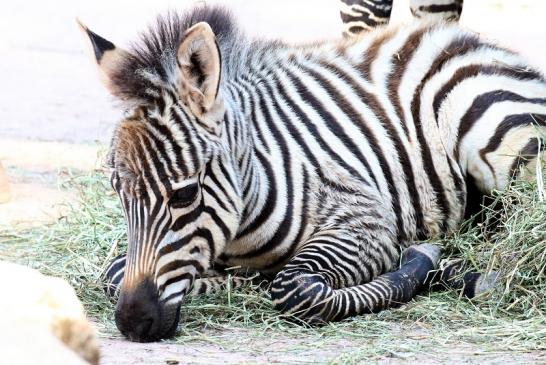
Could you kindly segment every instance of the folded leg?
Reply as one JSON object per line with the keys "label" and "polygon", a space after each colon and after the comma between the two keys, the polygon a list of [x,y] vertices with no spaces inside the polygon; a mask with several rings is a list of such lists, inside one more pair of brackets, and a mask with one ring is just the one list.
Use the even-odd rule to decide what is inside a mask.
{"label": "folded leg", "polygon": [[334,321],[360,314],[375,312],[410,301],[419,291],[425,282],[429,271],[434,270],[440,255],[440,247],[428,244],[412,246],[402,253],[401,265],[398,270],[380,275],[370,282],[343,287],[348,278],[365,269],[366,263],[347,254],[348,250],[344,249],[335,238],[330,243],[323,238],[305,246],[272,281],[271,292],[274,306],[284,313],[289,314],[310,322]]}
{"label": "folded leg", "polygon": [[[208,294],[223,290],[227,288],[236,289],[252,284],[258,284],[265,279],[256,273],[249,273],[235,272],[231,275],[224,271],[209,270],[201,277],[195,280],[189,295],[194,296],[202,294]],[[126,254],[124,253],[113,259],[107,268],[103,276],[103,281],[105,285],[105,290],[107,295],[112,298],[116,298],[124,275]]]}

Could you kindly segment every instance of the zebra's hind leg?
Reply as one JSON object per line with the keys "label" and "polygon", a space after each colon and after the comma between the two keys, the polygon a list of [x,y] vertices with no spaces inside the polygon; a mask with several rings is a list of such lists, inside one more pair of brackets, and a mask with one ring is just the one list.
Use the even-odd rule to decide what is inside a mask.
{"label": "zebra's hind leg", "polygon": [[[318,246],[305,247],[275,278],[271,287],[271,294],[274,305],[278,310],[309,322],[319,322],[334,321],[360,314],[377,312],[384,309],[408,302],[416,295],[426,282],[429,272],[435,269],[440,257],[440,248],[429,243],[416,246],[411,246],[402,253],[401,266],[398,270],[381,275],[368,283],[341,288],[336,288],[333,284],[338,281],[329,266],[337,264],[332,261],[332,250],[325,251],[321,258],[317,253]],[[342,267],[349,263],[358,264],[341,256],[337,265]]]}
{"label": "zebra's hind leg", "polygon": [[451,289],[461,290],[462,295],[470,299],[474,298],[488,291],[494,287],[498,276],[497,272],[493,271],[489,273],[483,273],[467,271],[464,264],[463,260],[457,259],[442,261],[438,270],[431,278],[431,284],[439,284]]}
{"label": "zebra's hind leg", "polygon": [[410,8],[414,17],[421,19],[431,19],[457,22],[461,15],[463,7],[463,0],[410,0]]}

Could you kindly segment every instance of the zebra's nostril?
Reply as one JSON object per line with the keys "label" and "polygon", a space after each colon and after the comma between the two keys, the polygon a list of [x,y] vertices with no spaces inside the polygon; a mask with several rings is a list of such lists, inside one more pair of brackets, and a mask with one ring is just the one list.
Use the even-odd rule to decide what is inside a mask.
{"label": "zebra's nostril", "polygon": [[121,333],[127,337],[132,341],[141,342],[145,342],[154,341],[160,338],[161,319],[157,310],[150,308],[152,310],[143,311],[133,307],[134,308],[117,308],[115,315],[116,324]]}
{"label": "zebra's nostril", "polygon": [[144,319],[139,321],[135,326],[133,331],[128,334],[129,340],[139,342],[144,342],[148,339],[154,337],[151,332],[154,321],[151,317],[150,319]]}
{"label": "zebra's nostril", "polygon": [[178,325],[180,309],[180,304],[174,305],[167,305],[159,300],[157,286],[150,280],[144,280],[130,290],[122,288],[120,294],[117,304],[115,314],[116,325],[122,334],[132,341],[141,342],[149,342],[171,337],[174,335]]}
{"label": "zebra's nostril", "polygon": [[144,336],[149,333],[151,329],[154,322],[155,321],[151,318],[147,319],[141,319],[139,323],[135,326],[135,334],[136,334],[140,337]]}
{"label": "zebra's nostril", "polygon": [[157,340],[161,335],[161,311],[157,294],[157,288],[151,280],[143,280],[135,287],[130,290],[121,290],[116,309],[115,316],[116,324],[121,333],[133,341],[144,342]]}

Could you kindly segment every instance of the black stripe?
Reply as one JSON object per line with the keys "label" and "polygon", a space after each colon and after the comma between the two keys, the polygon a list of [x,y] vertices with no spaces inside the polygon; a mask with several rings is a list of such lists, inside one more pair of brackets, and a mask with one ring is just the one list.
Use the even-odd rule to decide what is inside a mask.
{"label": "black stripe", "polygon": [[[259,215],[252,220],[250,224],[248,224],[246,228],[236,234],[236,240],[246,235],[262,226],[272,213],[277,203],[277,189],[275,177],[275,174],[267,158],[261,154],[258,150],[255,150],[256,156],[262,165],[266,174],[269,187],[267,197],[265,202]],[[248,217],[243,217],[244,219]]]}
{"label": "black stripe", "polygon": [[179,282],[183,280],[188,280],[191,284],[193,280],[194,276],[192,274],[188,273],[184,273],[180,274],[170,278],[161,285],[159,287],[157,292],[161,293],[164,291],[166,287],[174,283]]}
{"label": "black stripe", "polygon": [[[375,95],[364,90],[354,79],[339,68],[330,64],[322,63],[322,65],[328,69],[350,86],[358,96],[370,109],[376,115],[378,120],[386,131],[387,136],[396,150],[397,154],[396,158],[392,158],[399,163],[403,171],[407,185],[410,201],[410,209],[413,209],[416,221],[417,232],[424,228],[423,213],[420,204],[419,194],[416,185],[411,161],[398,132],[392,123],[385,110]],[[399,228],[399,234],[398,238],[400,242],[406,239],[405,235],[400,234],[405,232]]]}
{"label": "black stripe", "polygon": [[288,248],[284,254],[283,254],[274,261],[263,268],[262,270],[267,271],[278,267],[285,262],[289,260],[292,256],[297,246],[302,240],[303,236],[308,225],[309,207],[309,197],[310,193],[309,184],[309,175],[306,168],[302,166],[303,182],[302,190],[303,196],[302,209],[300,219],[300,225],[299,230],[296,237],[293,242]]}
{"label": "black stripe", "polygon": [[[400,84],[403,77],[407,72],[407,67],[415,52],[416,52],[427,29],[423,28],[411,34],[398,52],[394,53],[391,58],[392,68],[391,72],[385,77],[388,82],[387,86],[389,95],[396,113],[400,119],[400,123],[409,141],[411,141],[411,139],[408,128],[406,124],[406,117],[401,104],[399,93]],[[368,75],[364,75],[365,78]]]}
{"label": "black stripe", "polygon": [[[286,201],[286,212],[274,235],[264,244],[254,250],[241,255],[237,255],[234,257],[245,258],[255,257],[267,252],[272,251],[275,247],[283,244],[286,237],[290,231],[293,223],[293,212],[294,190],[291,168],[291,152],[288,148],[287,142],[272,119],[271,111],[265,103],[265,97],[258,96],[260,107],[265,118],[264,120],[278,145],[284,159],[283,164],[285,177]],[[278,111],[280,108],[275,98],[268,98],[273,104],[273,110]],[[251,232],[248,228],[243,232]],[[238,237],[244,236],[241,233]]]}
{"label": "black stripe", "polygon": [[163,256],[177,251],[188,244],[189,244],[193,236],[193,234],[189,234],[182,237],[171,243],[167,244],[158,251],[156,255],[157,258],[161,258]]}
{"label": "black stripe", "polygon": [[221,161],[217,164],[222,174],[225,178],[225,179],[231,187],[234,193],[237,193],[239,190],[236,185],[236,184],[233,180],[233,176],[227,171],[226,167],[227,163],[223,163],[226,161]]}
{"label": "black stripe", "polygon": [[215,210],[210,207],[206,206],[203,210],[203,213],[208,213],[213,220],[216,225],[220,228],[224,236],[225,242],[229,241],[233,238],[229,229],[223,221],[218,215]]}
{"label": "black stripe", "polygon": [[[222,193],[227,200],[231,207],[234,209],[236,208],[234,201],[231,198],[230,194],[226,191],[224,187],[219,181],[212,169],[212,164],[210,163],[206,165],[206,171],[205,173],[206,177],[210,178],[215,185]],[[219,162],[218,166],[223,167]],[[226,180],[230,181],[229,180],[226,175]],[[236,192],[236,190],[233,191]],[[205,186],[207,185],[202,185]]]}
{"label": "black stripe", "polygon": [[421,6],[420,5],[419,10],[430,13],[434,13],[451,12],[455,11],[459,13],[462,11],[462,5],[460,4],[452,3],[450,4],[436,4],[425,6]]}
{"label": "black stripe", "polygon": [[229,212],[229,210],[222,200],[216,193],[216,191],[209,186],[207,185],[203,185],[203,189],[207,192],[207,194],[211,196],[222,209]]}
{"label": "black stripe", "polygon": [[535,114],[524,113],[520,114],[509,115],[505,117],[501,123],[499,123],[493,135],[489,140],[488,144],[479,152],[481,158],[488,166],[493,174],[496,174],[493,167],[487,159],[486,155],[497,150],[500,145],[507,134],[512,130],[519,127],[524,126],[538,125],[539,126],[546,127],[546,115],[542,114]]}
{"label": "black stripe", "polygon": [[453,75],[439,90],[435,95],[433,103],[433,108],[436,120],[438,120],[438,113],[443,103],[454,88],[462,83],[464,80],[475,77],[479,75],[486,75],[505,76],[517,80],[532,80],[543,81],[542,76],[536,71],[520,66],[486,65],[474,64],[459,68]]}
{"label": "black stripe", "polygon": [[[336,118],[326,109],[321,101],[310,91],[309,87],[306,87],[297,76],[287,69],[284,69],[284,72],[291,81],[298,93],[306,103],[312,107],[320,116],[331,132],[339,139],[342,144],[358,158],[358,160],[362,162],[370,177],[373,181],[378,190],[380,190],[378,182],[367,160],[353,141],[345,132],[342,126],[338,123]],[[282,66],[278,65],[280,69]]]}
{"label": "black stripe", "polygon": [[469,108],[462,117],[458,127],[457,140],[454,154],[457,161],[459,159],[460,147],[462,141],[475,124],[486,112],[490,107],[496,103],[507,101],[538,104],[546,105],[546,99],[542,98],[527,98],[515,93],[511,91],[499,89],[486,93],[477,96],[474,100]]}
{"label": "black stripe", "polygon": [[[400,207],[398,193],[395,187],[392,175],[392,171],[379,144],[372,131],[367,127],[367,123],[362,116],[333,84],[320,74],[311,69],[300,64],[296,65],[322,86],[322,87],[329,95],[331,100],[335,102],[336,106],[353,122],[353,125],[359,129],[362,135],[368,143],[373,151],[376,158],[377,158],[388,184],[389,192],[393,198],[393,205],[396,213],[400,214]],[[359,157],[366,167],[374,180],[375,180],[372,170],[365,157],[361,154],[359,149],[353,144],[349,144],[355,149],[349,149]],[[403,223],[400,216],[397,217],[399,232],[403,232]],[[343,128],[333,123],[330,125],[334,127],[335,134],[339,136],[339,131]],[[334,120],[334,116],[326,111],[325,107],[323,110],[326,114],[320,113],[329,117],[325,119]],[[347,141],[353,141],[346,135]]]}
{"label": "black stripe", "polygon": [[[271,154],[271,149],[269,145],[266,141],[264,137],[265,135],[261,129],[260,122],[263,118],[259,118],[257,114],[257,104],[255,101],[255,95],[249,92],[247,99],[249,102],[250,106],[251,119],[253,122],[251,126],[255,132],[255,136],[259,139],[259,143],[265,150],[267,154]],[[247,85],[250,89],[254,87],[251,83],[247,83]],[[232,84],[237,88],[243,88],[235,83]],[[264,113],[260,110],[262,114]]]}
{"label": "black stripe", "polygon": [[155,277],[159,277],[169,272],[174,271],[183,267],[189,266],[193,266],[197,271],[197,272],[202,273],[204,270],[200,262],[196,260],[174,260],[162,266],[158,271]]}
{"label": "black stripe", "polygon": [[[320,134],[314,123],[308,118],[306,114],[288,95],[282,84],[275,80],[273,80],[274,86],[278,91],[282,100],[293,112],[301,123],[305,126],[308,131],[308,136],[312,136],[326,154],[334,161],[365,185],[370,185],[366,178],[355,169],[344,161],[342,157],[332,149]],[[317,168],[317,172],[321,170],[321,164],[312,165]],[[312,152],[306,153],[307,156],[313,156]],[[306,146],[306,142],[299,145],[302,146]],[[290,129],[296,131],[295,127]],[[288,117],[285,121],[289,121]],[[287,122],[286,125],[290,125]]]}
{"label": "black stripe", "polygon": [[190,157],[193,163],[197,165],[198,158],[195,146],[191,141],[192,137],[189,130],[186,125],[187,121],[182,119],[178,113],[181,112],[186,119],[187,116],[180,107],[172,106],[170,115],[172,119],[174,119],[177,124],[180,128],[184,137],[184,141],[178,140],[173,146],[177,165],[180,169],[185,177],[188,175],[188,167],[185,162],[181,159],[183,156],[183,152],[180,145],[184,143],[189,145],[189,151]]}
{"label": "black stripe", "polygon": [[527,143],[522,149],[514,160],[510,168],[509,173],[510,178],[515,178],[520,166],[526,165],[533,160],[531,159],[537,158],[538,154],[546,149],[546,146],[544,142],[535,137],[529,139]]}

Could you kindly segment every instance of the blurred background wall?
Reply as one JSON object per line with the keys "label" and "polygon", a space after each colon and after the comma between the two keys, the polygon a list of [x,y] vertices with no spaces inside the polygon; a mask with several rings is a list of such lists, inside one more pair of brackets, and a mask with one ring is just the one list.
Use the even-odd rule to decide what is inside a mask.
{"label": "blurred background wall", "polygon": [[[63,0],[47,1],[30,0],[4,2],[0,7],[0,75],[2,82],[0,89],[0,139],[26,139],[80,143],[107,142],[110,129],[120,114],[98,81],[93,65],[84,51],[84,43],[73,19],[78,16],[94,31],[120,45],[126,44],[159,12],[169,9],[183,10],[203,1],[187,0],[153,0],[143,1],[121,0]],[[208,0],[209,4],[221,3],[231,7],[243,27],[251,36],[300,41],[337,37],[341,30],[337,0]],[[466,0],[461,24],[524,54],[531,63],[546,70],[546,28],[543,23],[546,12],[546,0]],[[394,0],[395,6],[393,22],[405,21],[410,17],[408,0]]]}

